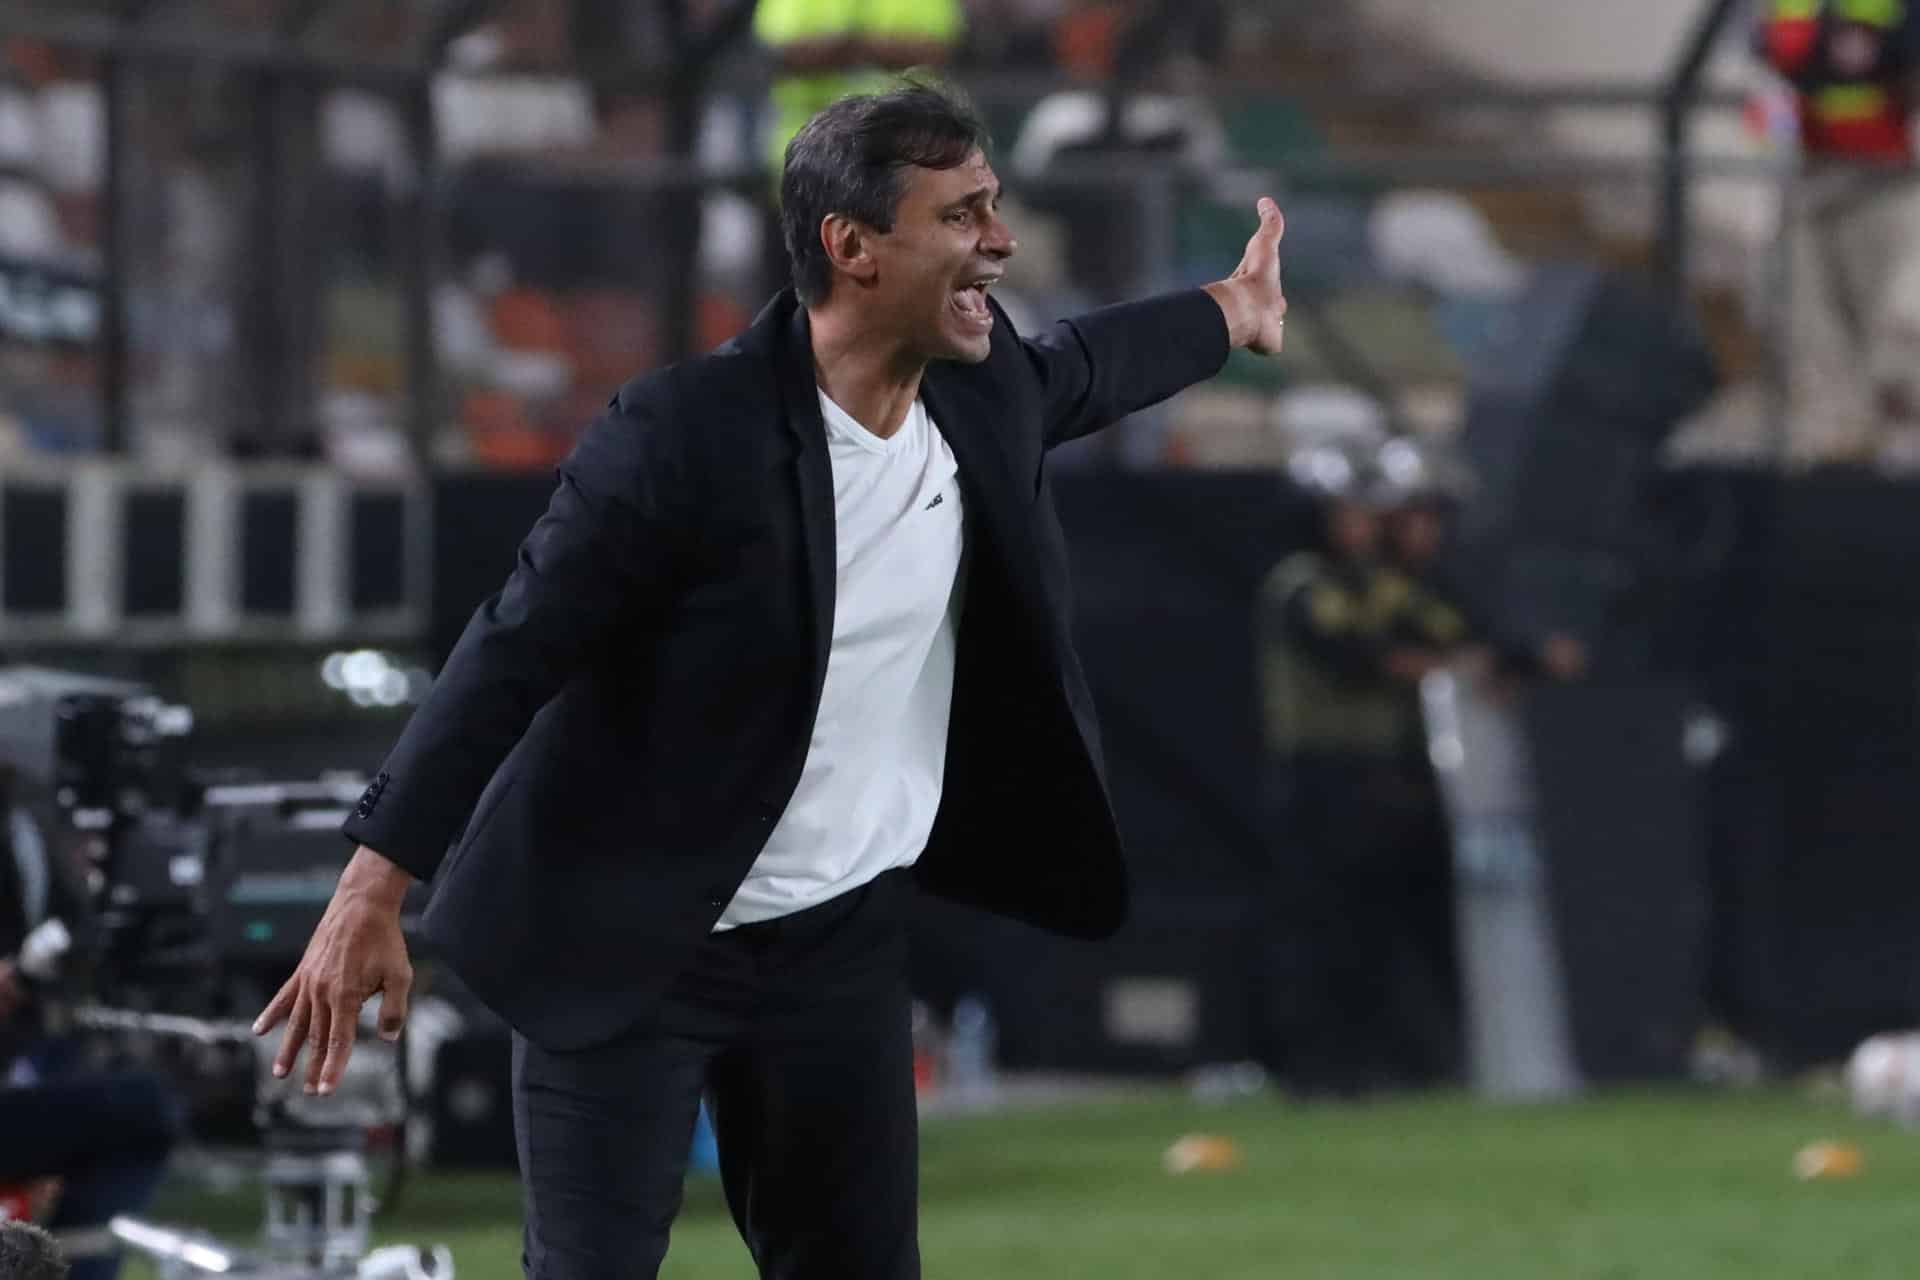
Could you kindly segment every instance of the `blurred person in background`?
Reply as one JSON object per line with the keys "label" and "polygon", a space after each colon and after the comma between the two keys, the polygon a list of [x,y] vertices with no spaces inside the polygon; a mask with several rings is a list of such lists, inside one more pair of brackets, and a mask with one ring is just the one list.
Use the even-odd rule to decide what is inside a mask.
{"label": "blurred person in background", "polygon": [[1434,945],[1433,913],[1450,910],[1444,859],[1435,873],[1432,842],[1422,840],[1435,813],[1416,696],[1419,680],[1448,661],[1448,653],[1405,625],[1412,598],[1408,580],[1385,565],[1383,518],[1387,496],[1369,448],[1314,444],[1289,458],[1288,473],[1321,504],[1323,548],[1289,555],[1272,571],[1261,592],[1257,638],[1270,773],[1269,792],[1280,837],[1274,887],[1276,964],[1268,1011],[1276,1067],[1306,1096],[1343,1097],[1441,1082],[1455,1067],[1454,994],[1445,947]]}
{"label": "blurred person in background", "polygon": [[[1112,182],[1113,174],[1170,169],[1200,177],[1226,166],[1232,160],[1223,121],[1205,91],[1208,61],[1219,56],[1219,45],[1203,16],[1214,9],[1210,4],[1123,4],[1082,0],[1059,25],[1061,61],[1071,83],[1040,100],[1022,123],[1010,153],[1010,164],[1024,179],[1035,207],[1060,218],[1066,229],[1069,280],[1096,302],[1110,301],[1142,287],[1144,270],[1155,261],[1155,247],[1147,239],[1153,220],[1138,183]],[[1074,171],[1066,182],[1056,170]]]}
{"label": "blurred person in background", "polygon": [[[1216,6],[1207,0],[1184,4],[1161,0],[1073,0],[1053,28],[1057,60],[1069,81],[1037,102],[1021,123],[1008,157],[1026,202],[1057,231],[1063,287],[1047,302],[1079,309],[1170,285],[1182,274],[1175,228],[1182,205],[1232,160],[1219,111],[1205,92],[1208,64],[1221,53]],[[1163,408],[1133,416],[1117,430],[1078,442],[1059,457],[1062,466],[1156,466],[1167,457],[1167,413]],[[1156,186],[1155,179],[1183,175],[1192,185]],[[1236,191],[1229,200],[1235,228],[1243,201]]]}
{"label": "blurred person in background", "polygon": [[1463,660],[1467,669],[1507,678],[1543,675],[1558,680],[1574,680],[1586,675],[1588,662],[1585,643],[1570,633],[1554,631],[1539,639],[1510,635],[1476,609],[1446,565],[1446,555],[1461,508],[1470,496],[1471,478],[1457,460],[1438,447],[1397,438],[1382,446],[1375,461],[1384,507],[1383,568],[1393,581],[1391,590],[1401,601],[1397,632],[1405,642],[1423,651]]}
{"label": "blurred person in background", "polygon": [[34,803],[34,789],[11,768],[0,768],[0,908],[0,1062],[7,1066],[0,1079],[30,1075],[31,1061],[22,1057],[43,1034],[44,999],[74,982],[84,967],[93,935],[93,917],[78,854],[59,843],[56,833],[61,829],[44,803]]}
{"label": "blurred person in background", "polygon": [[102,429],[96,352],[99,336],[95,255],[88,243],[92,230],[86,193],[74,189],[75,154],[87,148],[73,145],[72,130],[47,127],[69,122],[68,96],[56,58],[22,40],[0,45],[0,296],[7,304],[0,307],[0,458],[27,451],[67,452],[99,447]]}
{"label": "blurred person in background", "polygon": [[965,0],[965,40],[955,55],[956,65],[988,73],[1046,72],[1056,70],[1053,43],[1053,28],[1067,6],[1067,0]]}
{"label": "blurred person in background", "polygon": [[1757,45],[1766,64],[1790,84],[1792,108],[1785,123],[1806,161],[1793,219],[1789,373],[1794,422],[1820,457],[1900,457],[1920,463],[1920,183],[1916,179],[1911,121],[1920,66],[1920,14],[1909,0],[1762,0]]}
{"label": "blurred person in background", "polygon": [[100,1073],[66,1067],[44,1040],[48,1006],[63,997],[82,964],[90,930],[85,887],[72,863],[53,838],[54,824],[42,820],[12,774],[0,778],[0,813],[5,816],[4,848],[0,848],[0,1185],[33,1187],[35,1200],[53,1202],[45,1222],[71,1260],[74,1280],[113,1280],[121,1257],[106,1227],[114,1216],[137,1212],[155,1191],[184,1124],[179,1104],[160,1079],[141,1072]]}
{"label": "blurred person in background", "polygon": [[525,1202],[524,1267],[536,1279],[656,1275],[678,1207],[698,1106],[709,1094],[727,1200],[761,1274],[786,1280],[908,1280],[919,1275],[917,1123],[903,918],[912,886],[1076,937],[1108,937],[1126,918],[1127,883],[1086,681],[1070,640],[1066,555],[1044,470],[1048,450],[1217,373],[1233,349],[1281,350],[1280,210],[1267,199],[1237,270],[1214,284],[1086,314],[1025,340],[987,295],[1014,251],[980,118],[947,89],[906,82],[882,95],[841,98],[797,133],[786,152],[780,200],[794,279],[744,334],[714,353],[628,382],[560,468],[560,483],[504,588],[481,607],[344,829],[358,847],[296,972],[255,1022],[262,1036],[284,1022],[276,1075],[309,1048],[308,1090],[330,1093],[347,1066],[359,1007],[379,992],[381,1034],[399,1035],[412,982],[399,905],[411,880],[438,877],[423,927],[438,956],[514,1028],[514,1099]]}
{"label": "blurred person in background", "polygon": [[1462,1062],[1451,831],[1428,746],[1419,685],[1427,673],[1444,667],[1468,678],[1493,683],[1496,694],[1524,678],[1579,679],[1586,671],[1585,645],[1569,634],[1554,632],[1539,641],[1508,636],[1478,611],[1447,568],[1446,557],[1460,510],[1470,495],[1470,478],[1457,460],[1435,445],[1399,438],[1387,441],[1370,460],[1381,524],[1373,597],[1385,614],[1380,675],[1398,706],[1393,746],[1376,762],[1383,809],[1374,828],[1379,882],[1362,882],[1357,894],[1374,893],[1379,928],[1396,931],[1368,952],[1388,993],[1386,1022],[1368,1059],[1374,1076],[1391,1084],[1433,1085],[1454,1079]]}
{"label": "blurred person in background", "polygon": [[770,93],[772,118],[768,140],[768,164],[778,175],[788,143],[807,121],[833,101],[851,94],[870,93],[888,84],[894,74],[914,68],[936,69],[946,64],[962,39],[964,15],[960,0],[758,0],[752,30],[776,62]]}
{"label": "blurred person in background", "polygon": [[29,1222],[13,1221],[0,1221],[0,1280],[65,1280],[69,1273],[66,1261],[52,1235]]}

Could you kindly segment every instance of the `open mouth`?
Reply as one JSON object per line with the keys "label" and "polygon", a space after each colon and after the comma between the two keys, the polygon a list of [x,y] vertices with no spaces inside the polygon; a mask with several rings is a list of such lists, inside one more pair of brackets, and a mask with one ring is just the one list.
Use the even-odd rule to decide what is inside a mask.
{"label": "open mouth", "polygon": [[987,274],[966,279],[951,295],[954,307],[966,321],[977,327],[988,328],[992,323],[992,315],[987,302],[987,291],[998,278],[998,274]]}

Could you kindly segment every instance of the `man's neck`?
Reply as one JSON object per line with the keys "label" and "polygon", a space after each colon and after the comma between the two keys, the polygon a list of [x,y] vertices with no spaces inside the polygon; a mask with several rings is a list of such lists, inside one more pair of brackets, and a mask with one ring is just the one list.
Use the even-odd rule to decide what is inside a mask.
{"label": "man's neck", "polygon": [[829,306],[809,311],[812,352],[816,381],[828,397],[876,437],[889,438],[901,428],[918,392],[926,362],[905,350],[896,338],[877,331],[849,311]]}

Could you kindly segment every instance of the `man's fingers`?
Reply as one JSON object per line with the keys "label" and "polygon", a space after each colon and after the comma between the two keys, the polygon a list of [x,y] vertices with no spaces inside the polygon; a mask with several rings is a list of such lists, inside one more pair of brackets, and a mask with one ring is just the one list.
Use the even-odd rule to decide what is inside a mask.
{"label": "man's fingers", "polygon": [[331,1094],[343,1074],[352,1052],[357,1025],[358,1010],[354,1001],[343,998],[333,1006],[330,1015],[330,1032],[326,1042],[326,1049],[318,1079],[318,1092],[322,1095]]}
{"label": "man's fingers", "polygon": [[379,1019],[379,1033],[388,1040],[397,1039],[404,1026],[408,1010],[412,980],[411,968],[403,968],[400,972],[388,978],[383,990]]}
{"label": "man's fingers", "polygon": [[276,1078],[283,1078],[291,1071],[307,1034],[310,1017],[310,999],[302,992],[298,992],[292,1008],[287,1027],[273,1065],[273,1073]]}
{"label": "man's fingers", "polygon": [[292,1008],[299,989],[299,978],[297,974],[285,983],[258,1016],[252,1027],[253,1034],[257,1036],[265,1034],[280,1022]]}
{"label": "man's fingers", "polygon": [[1279,244],[1284,234],[1284,218],[1277,205],[1271,198],[1262,197],[1258,203],[1260,225],[1250,240],[1238,274],[1279,274],[1278,258]]}
{"label": "man's fingers", "polygon": [[1261,226],[1256,234],[1276,242],[1284,236],[1285,222],[1284,217],[1276,202],[1269,197],[1262,197],[1258,204]]}
{"label": "man's fingers", "polygon": [[304,1085],[308,1093],[316,1092],[325,1058],[332,1017],[331,1006],[327,1000],[317,996],[312,999],[311,1018],[307,1039],[308,1053],[308,1063]]}

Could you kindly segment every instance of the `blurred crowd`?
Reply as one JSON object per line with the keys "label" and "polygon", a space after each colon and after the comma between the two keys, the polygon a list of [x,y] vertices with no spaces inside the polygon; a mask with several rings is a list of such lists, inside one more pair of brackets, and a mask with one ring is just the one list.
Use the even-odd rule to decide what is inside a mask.
{"label": "blurred crowd", "polygon": [[[278,81],[220,59],[135,61],[127,74],[124,257],[126,449],[160,463],[216,456],[298,456],[375,470],[432,462],[508,468],[550,465],[626,377],[726,339],[785,281],[767,172],[793,128],[821,103],[910,67],[936,68],[970,88],[995,128],[1010,220],[1023,243],[1001,295],[1021,327],[1123,295],[1206,280],[1237,258],[1257,186],[1286,196],[1288,287],[1298,305],[1284,360],[1233,362],[1221,379],[1086,446],[1072,461],[1125,465],[1273,466],[1350,422],[1440,440],[1460,425],[1471,370],[1516,323],[1529,271],[1489,200],[1368,181],[1286,183],[1293,164],[1341,148],[1344,131],[1284,91],[1303,73],[1298,4],[1178,0],[504,0],[479,25],[452,32],[430,89],[434,157],[428,165],[394,84],[356,84],[335,73]],[[1791,387],[1799,460],[1920,455],[1910,356],[1920,345],[1920,283],[1906,122],[1916,39],[1903,7],[1870,0],[1764,0],[1754,48],[1785,106],[1755,111],[1758,133],[1790,132],[1807,157],[1809,189],[1794,255]],[[99,57],[17,38],[0,46],[0,457],[87,452],[104,445],[105,94]],[[299,42],[334,66],[419,64],[448,5],[337,0],[312,8]],[[273,33],[302,8],[279,0],[194,0],[168,8],[216,35]],[[408,345],[410,266],[431,251],[437,283],[428,304],[439,378],[416,382]],[[1715,408],[1720,418],[1765,416],[1736,394]],[[424,236],[417,216],[428,180],[437,198]],[[691,110],[677,115],[670,92],[691,85]]]}
{"label": "blurred crowd", "polygon": [[[538,468],[556,460],[624,378],[735,333],[785,279],[763,168],[812,104],[907,67],[934,67],[970,86],[995,128],[1012,221],[1023,243],[1001,296],[1021,327],[1135,292],[1211,279],[1240,252],[1259,172],[1329,145],[1324,127],[1272,84],[1277,32],[1265,8],[1199,0],[762,0],[744,23],[720,0],[688,6],[677,29],[659,0],[515,0],[451,41],[431,92],[439,174],[438,285],[430,302],[441,383],[426,455],[439,463]],[[406,287],[422,168],[400,99],[387,89],[317,81],[314,93],[284,89],[269,139],[261,78],[209,62],[138,63],[129,74],[125,285],[129,451],[160,463],[223,455],[317,457],[364,469],[411,462]],[[1304,431],[1353,413],[1444,428],[1458,420],[1462,342],[1488,323],[1487,297],[1512,291],[1522,273],[1474,209],[1454,196],[1351,188],[1289,200],[1291,284],[1330,293],[1324,321],[1303,313],[1288,358],[1273,368],[1238,360],[1219,383],[1088,447],[1083,460],[1134,465],[1276,463]],[[0,58],[0,278],[13,318],[0,333],[0,453],[89,452],[104,442],[99,276],[104,255],[104,96],[99,59],[15,39]],[[712,59],[690,128],[691,166],[702,177],[689,318],[668,314],[677,264],[667,230],[695,201],[674,184],[673,119],[661,89],[660,54],[710,36]],[[431,7],[354,0],[327,6],[307,46],[400,61],[418,52]],[[1335,331],[1364,333],[1373,363],[1406,388],[1404,405],[1354,388]],[[50,336],[19,318],[65,287],[91,321],[85,333]],[[208,0],[208,30],[263,29],[283,5]]]}

